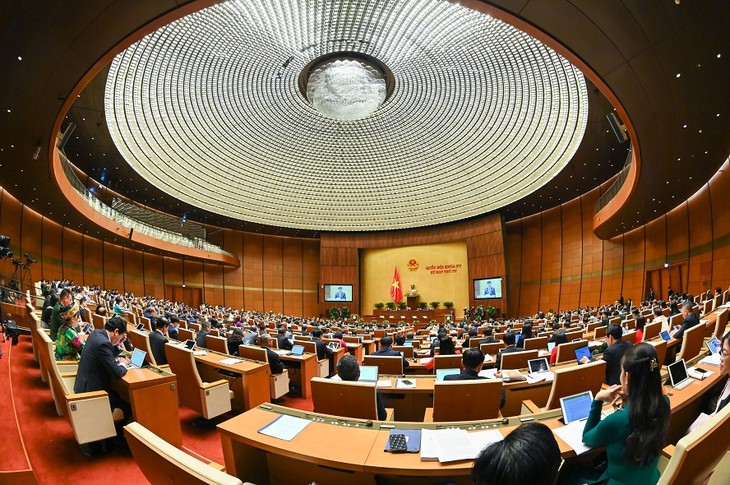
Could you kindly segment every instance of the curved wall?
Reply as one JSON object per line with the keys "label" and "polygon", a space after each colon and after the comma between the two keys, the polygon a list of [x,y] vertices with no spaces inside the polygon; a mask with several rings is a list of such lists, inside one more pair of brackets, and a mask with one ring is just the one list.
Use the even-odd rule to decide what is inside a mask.
{"label": "curved wall", "polygon": [[[673,268],[683,267],[673,275],[681,280],[681,288],[693,294],[718,286],[726,288],[730,282],[730,216],[723,196],[730,191],[730,178],[727,161],[717,173],[701,190],[666,214],[657,214],[655,220],[609,240],[598,239],[593,233],[593,206],[600,194],[601,187],[556,208],[506,223],[506,246],[509,301],[509,315],[529,315],[541,310],[574,308],[612,303],[621,295],[637,300],[644,296],[647,272],[661,269],[666,261]],[[656,212],[648,203],[644,210]]]}
{"label": "curved wall", "polygon": [[[8,191],[0,187],[0,234],[11,237],[11,248],[17,257],[27,253],[39,262],[30,267],[30,276],[25,282],[38,280],[42,277],[53,279],[70,279],[78,284],[93,285],[143,295],[172,298],[171,288],[200,289],[202,301],[233,307],[285,313],[291,315],[318,315],[317,284],[319,273],[319,240],[267,236],[230,230],[221,230],[215,236],[215,243],[237,256],[242,265],[236,268],[173,257],[127,248],[91,237],[63,226],[32,210],[13,197]],[[14,268],[9,258],[0,261],[0,274],[12,275]]]}

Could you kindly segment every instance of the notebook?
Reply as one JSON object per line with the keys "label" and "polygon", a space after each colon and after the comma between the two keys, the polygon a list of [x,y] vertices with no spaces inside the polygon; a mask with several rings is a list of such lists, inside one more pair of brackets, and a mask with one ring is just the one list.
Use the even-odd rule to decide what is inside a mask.
{"label": "notebook", "polygon": [[680,359],[680,360],[676,362],[669,365],[668,368],[671,386],[678,390],[683,389],[692,383],[692,379],[689,378],[686,367],[684,359]]}
{"label": "notebook", "polygon": [[574,350],[575,354],[578,363],[581,363],[581,359],[583,359],[583,357],[588,357],[586,358],[591,359],[591,353],[589,348],[586,344],[586,346],[580,347]]}
{"label": "notebook", "polygon": [[572,422],[587,418],[590,411],[593,398],[591,391],[587,391],[577,394],[561,398],[560,399],[560,404],[563,416],[564,424],[568,424]]}
{"label": "notebook", "polygon": [[456,368],[444,368],[440,369],[436,369],[436,381],[443,381],[445,376],[449,375],[460,374],[460,369]]}
{"label": "notebook", "polygon": [[301,356],[304,352],[304,346],[300,345],[294,345],[291,351],[286,354],[287,355]]}
{"label": "notebook", "polygon": [[138,348],[135,348],[130,359],[130,363],[126,365],[126,368],[142,368],[144,363],[147,352],[144,351]]}
{"label": "notebook", "polygon": [[360,374],[359,381],[376,382],[378,381],[378,366],[368,366],[362,365],[364,366],[360,366]]}

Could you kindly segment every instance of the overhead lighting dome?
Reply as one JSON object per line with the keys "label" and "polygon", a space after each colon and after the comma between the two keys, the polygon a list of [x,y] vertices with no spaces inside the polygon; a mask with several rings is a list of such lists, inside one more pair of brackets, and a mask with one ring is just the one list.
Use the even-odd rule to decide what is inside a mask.
{"label": "overhead lighting dome", "polygon": [[221,215],[262,224],[322,231],[387,230],[426,226],[460,220],[496,210],[536,190],[561,171],[574,155],[585,131],[588,104],[585,80],[578,69],[541,42],[495,18],[451,2],[433,0],[284,2],[267,0],[239,0],[218,4],[181,19],[145,37],[115,58],[108,73],[105,98],[107,120],[114,142],[129,164],[142,176],[184,202]]}

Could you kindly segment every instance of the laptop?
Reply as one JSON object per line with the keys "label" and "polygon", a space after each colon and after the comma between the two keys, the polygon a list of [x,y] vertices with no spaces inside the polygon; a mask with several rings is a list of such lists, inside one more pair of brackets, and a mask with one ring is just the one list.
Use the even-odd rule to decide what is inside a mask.
{"label": "laptop", "polygon": [[591,360],[592,356],[589,348],[586,344],[586,346],[580,347],[574,350],[575,354],[578,363],[581,363],[582,357],[586,357]]}
{"label": "laptop", "polygon": [[441,382],[439,381],[443,381],[445,376],[450,375],[457,375],[461,373],[460,369],[456,368],[443,368],[441,369],[437,369],[436,372],[436,381]]}
{"label": "laptop", "polygon": [[196,344],[195,340],[189,339],[188,339],[181,345],[189,350],[193,350]]}
{"label": "laptop", "polygon": [[364,365],[360,367],[360,374],[359,381],[374,382],[378,381],[378,366],[368,366]]}
{"label": "laptop", "polygon": [[535,359],[528,360],[528,367],[530,375],[544,373],[549,371],[549,364],[547,358],[539,358]]}
{"label": "laptop", "polygon": [[705,343],[711,354],[716,354],[720,351],[721,347],[721,342],[717,337],[713,337],[713,338],[709,340]]}
{"label": "laptop", "polygon": [[668,341],[672,338],[668,331],[664,330],[666,331],[659,332],[661,337],[664,341]]}
{"label": "laptop", "polygon": [[692,379],[689,378],[686,367],[684,359],[680,359],[680,360],[668,366],[668,370],[671,384],[673,388],[679,390],[683,389],[692,383]]}
{"label": "laptop", "polygon": [[139,348],[135,348],[130,359],[130,363],[125,366],[129,369],[132,368],[142,368],[144,364],[147,353]]}
{"label": "laptop", "polygon": [[407,347],[411,347],[413,346],[413,342],[411,341],[405,341],[403,345]]}
{"label": "laptop", "polygon": [[590,391],[586,391],[584,392],[561,398],[560,399],[560,404],[563,416],[563,420],[566,425],[573,422],[585,419],[588,417],[593,399],[592,392]]}
{"label": "laptop", "polygon": [[302,345],[294,345],[291,351],[284,355],[290,355],[299,356],[303,355],[304,351],[304,346]]}
{"label": "laptop", "polygon": [[339,350],[340,346],[340,343],[338,342],[329,342],[327,345],[327,347],[333,350]]}
{"label": "laptop", "polygon": [[547,345],[548,352],[552,352],[552,351],[556,345],[556,343],[554,342],[548,342]]}

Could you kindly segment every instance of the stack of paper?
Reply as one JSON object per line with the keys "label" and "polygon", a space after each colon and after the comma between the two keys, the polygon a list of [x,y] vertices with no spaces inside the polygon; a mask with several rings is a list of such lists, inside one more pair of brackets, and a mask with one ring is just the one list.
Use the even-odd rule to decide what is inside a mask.
{"label": "stack of paper", "polygon": [[311,421],[288,415],[281,415],[272,422],[258,430],[259,433],[276,438],[288,441],[290,441],[297,435],[307,426],[311,423]]}
{"label": "stack of paper", "polygon": [[220,359],[219,363],[225,365],[233,365],[244,361],[234,358],[226,358],[221,360]]}
{"label": "stack of paper", "polygon": [[491,378],[495,378],[498,371],[499,370],[495,368],[492,368],[488,369],[484,369],[480,371],[478,375],[482,377]]}
{"label": "stack of paper", "polygon": [[392,387],[392,384],[390,379],[379,379],[377,382],[377,387],[380,388],[388,388]]}
{"label": "stack of paper", "polygon": [[700,360],[698,363],[704,365],[706,365],[719,366],[720,364],[721,357],[719,353],[715,353],[717,354],[712,354],[708,355]]}
{"label": "stack of paper", "polygon": [[573,449],[577,455],[584,453],[590,450],[590,446],[584,444],[582,438],[586,420],[579,420],[558,428],[553,429],[554,434],[558,435],[561,439]]}
{"label": "stack of paper", "polygon": [[503,439],[502,434],[496,430],[488,430],[469,433],[461,429],[428,430],[423,428],[421,438],[421,461],[438,461],[442,463],[454,461],[469,460],[474,460],[481,451],[487,446]]}

